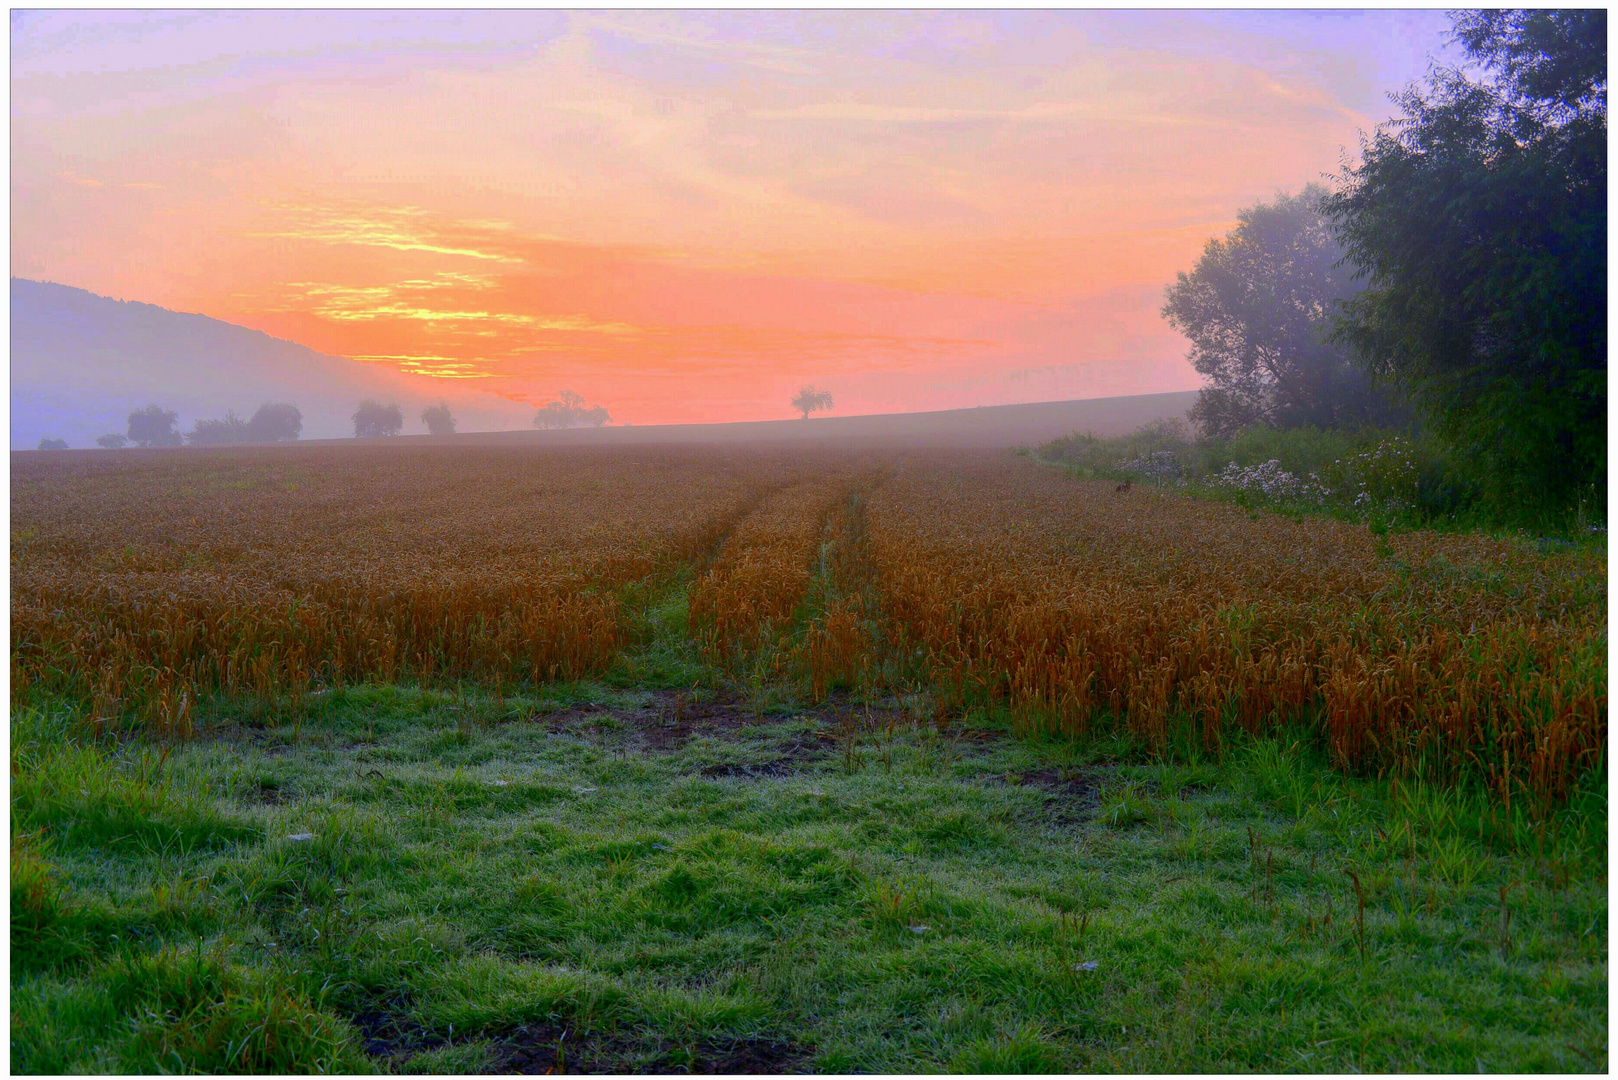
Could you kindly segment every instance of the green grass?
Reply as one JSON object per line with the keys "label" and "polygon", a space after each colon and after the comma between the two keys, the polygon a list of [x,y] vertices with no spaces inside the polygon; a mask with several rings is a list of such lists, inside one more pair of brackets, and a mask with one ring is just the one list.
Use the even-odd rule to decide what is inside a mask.
{"label": "green grass", "polygon": [[[1605,545],[1605,492],[1592,490],[1582,493],[1577,504],[1551,514],[1524,506],[1506,510],[1487,506],[1482,486],[1463,467],[1458,456],[1431,431],[1366,428],[1353,431],[1308,428],[1278,429],[1259,424],[1222,438],[1198,435],[1181,420],[1156,421],[1124,435],[1106,439],[1081,431],[1021,452],[1076,478],[1151,485],[1291,516],[1324,516],[1368,524],[1377,529],[1427,529],[1456,532],[1481,532],[1556,547]],[[1272,461],[1301,481],[1314,479],[1315,491],[1271,492],[1229,486],[1219,478],[1228,465],[1251,468]]]}
{"label": "green grass", "polygon": [[704,664],[685,636],[682,580],[646,598],[637,646],[604,681],[496,693],[487,688],[348,687],[310,698],[293,714],[214,702],[212,734],[182,745],[85,740],[70,702],[13,709],[12,1064],[16,1072],[478,1070],[534,1054],[569,1068],[705,1070],[721,1062],[816,1071],[1603,1070],[1607,1067],[1605,797],[1594,789],[1540,829],[1501,830],[1485,804],[1458,793],[1342,777],[1298,741],[1250,741],[1208,758],[1145,759],[1122,741],[1025,741],[982,712],[937,729],[891,699],[810,706],[776,686],[766,707]]}

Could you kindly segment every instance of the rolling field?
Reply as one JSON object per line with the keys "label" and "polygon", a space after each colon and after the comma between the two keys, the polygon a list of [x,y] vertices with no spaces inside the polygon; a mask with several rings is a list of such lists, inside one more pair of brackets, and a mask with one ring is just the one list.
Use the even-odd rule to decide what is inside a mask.
{"label": "rolling field", "polygon": [[991,450],[755,446],[372,447],[17,456],[12,471],[13,1068],[18,1070],[851,1071],[1511,1069],[1598,1070],[1606,1067],[1606,550],[1473,535],[1395,534],[1076,479]]}

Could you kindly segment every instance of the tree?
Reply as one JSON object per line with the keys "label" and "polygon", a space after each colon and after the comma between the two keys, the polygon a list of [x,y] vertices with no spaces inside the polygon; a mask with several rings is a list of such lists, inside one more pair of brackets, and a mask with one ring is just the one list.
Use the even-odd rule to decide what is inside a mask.
{"label": "tree", "polygon": [[361,403],[353,417],[356,438],[390,437],[398,434],[403,425],[402,413],[397,403],[385,406],[373,400],[367,400]]}
{"label": "tree", "polygon": [[1256,205],[1238,212],[1238,225],[1226,238],[1210,240],[1191,273],[1181,273],[1168,289],[1162,313],[1170,326],[1191,340],[1190,362],[1208,381],[1189,415],[1207,435],[1226,436],[1258,422],[1282,428],[1355,426],[1390,419],[1393,408],[1357,367],[1350,348],[1325,340],[1341,303],[1354,292],[1352,273],[1320,207],[1326,190],[1311,184],[1296,195],[1280,194],[1273,203]]}
{"label": "tree", "polygon": [[194,423],[193,430],[185,435],[185,441],[193,445],[211,446],[235,444],[250,441],[247,422],[238,417],[233,411],[227,411],[225,418],[218,420],[199,419]]}
{"label": "tree", "polygon": [[53,438],[41,438],[37,448],[40,450],[64,450],[69,448],[68,443],[64,440]]}
{"label": "tree", "polygon": [[558,395],[558,399],[540,408],[533,419],[533,426],[545,429],[571,427],[584,423],[599,427],[611,421],[610,413],[603,405],[585,409],[583,397],[572,390],[561,390]]}
{"label": "tree", "polygon": [[118,433],[108,433],[97,438],[96,442],[98,446],[109,449],[117,449],[126,447],[128,440],[125,435]]}
{"label": "tree", "polygon": [[142,447],[167,446],[179,446],[184,441],[177,429],[178,417],[176,413],[150,403],[146,408],[130,413],[127,422],[127,436],[130,441]]}
{"label": "tree", "polygon": [[1368,287],[1348,305],[1335,339],[1356,348],[1373,374],[1404,389],[1470,466],[1497,513],[1524,518],[1562,512],[1588,490],[1604,491],[1606,451],[1606,14],[1602,9],[1468,12],[1454,15],[1454,36],[1484,68],[1481,82],[1445,68],[1393,98],[1405,114],[1362,139],[1360,165],[1344,169],[1341,191],[1325,202],[1347,253],[1364,272]]}
{"label": "tree", "polygon": [[301,411],[295,405],[288,403],[267,403],[260,406],[247,423],[247,442],[285,442],[296,441],[301,437],[302,425]]}
{"label": "tree", "polygon": [[803,418],[807,419],[812,412],[832,409],[833,405],[833,399],[830,392],[818,390],[809,385],[804,385],[791,402],[792,407],[801,411]]}
{"label": "tree", "polygon": [[194,423],[193,430],[185,436],[186,441],[194,445],[225,445],[261,442],[296,441],[301,433],[302,424],[301,413],[295,405],[283,404],[262,404],[250,420],[244,421],[231,410],[221,420],[199,420]]}
{"label": "tree", "polygon": [[455,433],[456,423],[446,403],[441,402],[437,405],[426,407],[421,414],[421,419],[428,429],[430,434],[436,436],[451,435]]}

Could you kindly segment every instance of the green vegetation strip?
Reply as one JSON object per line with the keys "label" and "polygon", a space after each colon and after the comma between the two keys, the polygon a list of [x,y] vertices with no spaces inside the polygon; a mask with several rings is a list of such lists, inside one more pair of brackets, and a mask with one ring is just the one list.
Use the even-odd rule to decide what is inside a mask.
{"label": "green vegetation strip", "polygon": [[1605,805],[1574,805],[1519,851],[1480,841],[1488,808],[1454,793],[1343,779],[1289,740],[1249,742],[1210,760],[1145,761],[1123,743],[1037,743],[1010,738],[985,714],[939,729],[924,698],[804,705],[730,692],[685,647],[678,587],[647,605],[643,647],[605,683],[556,686],[518,696],[383,686],[336,690],[309,699],[299,722],[221,709],[217,737],[181,745],[82,743],[64,705],[13,711],[12,1067],[19,1072],[555,1069],[809,1071],[1603,1070],[1607,1067]]}

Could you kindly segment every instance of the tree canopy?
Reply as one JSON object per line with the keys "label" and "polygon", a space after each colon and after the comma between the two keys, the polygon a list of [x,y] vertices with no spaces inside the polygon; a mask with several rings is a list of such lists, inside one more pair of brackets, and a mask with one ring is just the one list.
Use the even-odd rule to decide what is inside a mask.
{"label": "tree canopy", "polygon": [[585,424],[599,427],[612,421],[610,414],[604,406],[585,407],[585,398],[571,390],[561,390],[558,395],[558,399],[547,404],[538,410],[532,424],[541,429],[568,428]]}
{"label": "tree canopy", "polygon": [[298,407],[290,403],[266,403],[259,407],[247,424],[249,442],[283,442],[296,441],[300,438],[302,429],[302,416]]}
{"label": "tree canopy", "polygon": [[356,438],[367,438],[396,436],[403,428],[403,417],[400,407],[396,404],[384,405],[374,400],[366,400],[360,404],[353,417]]}
{"label": "tree canopy", "polygon": [[1474,79],[1465,70],[1443,69],[1394,98],[1404,115],[1362,140],[1360,165],[1345,169],[1340,191],[1324,201],[1340,240],[1368,286],[1349,303],[1333,340],[1354,347],[1375,376],[1405,388],[1480,479],[1497,512],[1519,515],[1561,511],[1590,491],[1604,489],[1606,448],[1606,13],[1601,10],[1471,11],[1455,15],[1454,35],[1482,69]]}
{"label": "tree canopy", "polygon": [[456,423],[446,403],[440,402],[439,404],[426,407],[420,414],[421,420],[431,435],[440,436],[455,434]]}
{"label": "tree canopy", "polygon": [[127,436],[130,442],[143,447],[166,446],[180,446],[184,440],[177,429],[178,414],[154,404],[150,404],[144,408],[128,414],[127,423]]}
{"label": "tree canopy", "polygon": [[185,441],[193,445],[206,446],[235,444],[250,441],[247,422],[243,420],[232,411],[228,411],[224,419],[200,419],[194,422],[192,431],[185,435]]}
{"label": "tree canopy", "polygon": [[1196,266],[1168,288],[1163,314],[1170,325],[1191,340],[1190,362],[1208,381],[1190,415],[1207,434],[1224,437],[1257,422],[1283,428],[1304,426],[1335,427],[1387,421],[1393,408],[1356,366],[1349,348],[1326,340],[1340,304],[1354,292],[1353,275],[1320,207],[1326,191],[1312,184],[1296,195],[1281,194],[1273,201],[1239,211],[1237,227],[1225,237],[1210,240]]}
{"label": "tree canopy", "polygon": [[829,391],[818,390],[812,386],[805,384],[791,402],[792,407],[800,411],[806,420],[812,412],[827,410],[833,407],[833,398]]}
{"label": "tree canopy", "polygon": [[186,441],[194,445],[225,445],[245,443],[295,441],[300,437],[302,426],[301,412],[294,404],[281,403],[261,405],[250,420],[245,421],[229,410],[223,419],[196,421],[191,432],[185,436]]}

